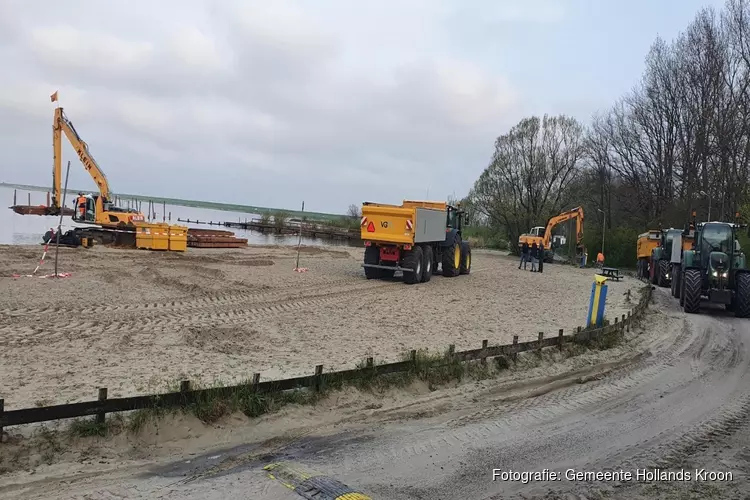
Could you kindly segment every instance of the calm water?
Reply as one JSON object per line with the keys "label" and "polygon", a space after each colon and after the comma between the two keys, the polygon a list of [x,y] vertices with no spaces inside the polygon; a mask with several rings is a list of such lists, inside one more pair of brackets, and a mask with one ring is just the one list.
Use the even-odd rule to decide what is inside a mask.
{"label": "calm water", "polygon": [[[297,245],[298,235],[283,235],[265,234],[254,231],[220,227],[214,225],[177,222],[177,218],[204,221],[222,222],[227,221],[238,222],[252,219],[258,215],[173,205],[166,205],[166,215],[168,220],[171,211],[171,223],[206,229],[224,229],[234,232],[237,237],[247,238],[248,244],[263,245],[273,244],[284,245]],[[0,187],[0,244],[41,244],[43,233],[58,225],[59,217],[27,215],[19,215],[8,209],[13,203],[13,189]],[[345,240],[331,240],[307,238],[303,237],[301,242],[305,245],[319,245],[361,246],[358,242],[350,243]],[[46,192],[30,192],[32,205],[46,205]],[[29,192],[18,190],[17,195],[17,204],[27,204]],[[63,230],[78,226],[68,216],[63,221]],[[163,205],[153,207],[157,215],[156,222],[161,222],[163,217]],[[146,216],[148,203],[143,201],[140,207]],[[72,197],[68,195],[67,206],[72,207]],[[121,205],[126,206],[126,202],[120,202]]]}

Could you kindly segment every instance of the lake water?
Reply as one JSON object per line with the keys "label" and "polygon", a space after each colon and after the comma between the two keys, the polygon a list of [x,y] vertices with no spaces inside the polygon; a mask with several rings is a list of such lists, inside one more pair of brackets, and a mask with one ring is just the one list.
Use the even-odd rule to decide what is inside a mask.
{"label": "lake water", "polygon": [[[201,229],[222,229],[232,231],[238,238],[247,238],[250,245],[297,245],[298,235],[286,235],[266,234],[255,231],[221,227],[214,225],[177,222],[177,218],[184,219],[219,222],[229,221],[234,222],[249,220],[258,216],[253,214],[171,205],[166,205],[166,215],[168,220],[171,212],[171,223]],[[0,244],[32,245],[41,243],[43,234],[59,224],[59,217],[28,215],[19,215],[7,208],[13,205],[13,189],[0,187]],[[47,205],[46,192],[32,192],[17,190],[17,204],[27,204],[30,192],[32,205]],[[316,239],[302,237],[302,244],[319,246],[324,245],[349,246],[360,246],[361,242],[352,242],[341,240]],[[63,231],[80,225],[75,223],[68,217],[63,217]],[[162,222],[164,205],[159,204],[154,207],[157,217],[155,222]],[[144,214],[148,211],[148,202],[142,201],[140,207]],[[72,207],[73,196],[69,194],[66,205]],[[121,201],[119,205],[126,206],[126,202]]]}

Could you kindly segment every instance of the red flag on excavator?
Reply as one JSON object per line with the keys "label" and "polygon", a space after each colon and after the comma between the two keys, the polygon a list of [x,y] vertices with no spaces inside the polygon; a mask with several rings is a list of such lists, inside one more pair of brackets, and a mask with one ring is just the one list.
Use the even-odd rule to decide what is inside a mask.
{"label": "red flag on excavator", "polygon": [[56,91],[49,97],[51,98],[51,102],[56,102],[58,99],[58,91]]}

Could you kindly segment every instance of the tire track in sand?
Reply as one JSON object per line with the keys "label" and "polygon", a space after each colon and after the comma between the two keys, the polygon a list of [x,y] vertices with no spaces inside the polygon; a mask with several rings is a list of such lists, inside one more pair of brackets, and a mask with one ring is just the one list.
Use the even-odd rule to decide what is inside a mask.
{"label": "tire track in sand", "polygon": [[248,306],[244,304],[228,309],[207,308],[203,311],[191,311],[190,315],[176,311],[169,311],[162,314],[109,321],[95,320],[78,320],[67,322],[63,321],[53,325],[17,327],[12,325],[0,327],[0,346],[31,346],[38,340],[47,342],[62,338],[86,339],[104,334],[115,334],[162,333],[188,327],[211,327],[231,325],[249,318],[269,317],[313,306],[319,306],[344,300],[348,297],[356,297],[377,292],[384,288],[400,285],[394,282],[369,281],[331,292],[324,292],[282,301],[264,301],[255,303]]}

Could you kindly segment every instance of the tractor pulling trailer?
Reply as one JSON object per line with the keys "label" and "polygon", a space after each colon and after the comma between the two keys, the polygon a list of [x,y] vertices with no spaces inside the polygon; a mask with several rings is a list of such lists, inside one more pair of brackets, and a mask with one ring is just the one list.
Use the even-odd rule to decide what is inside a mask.
{"label": "tractor pulling trailer", "polygon": [[411,284],[428,281],[441,265],[443,276],[454,277],[460,274],[469,274],[471,269],[471,249],[468,242],[462,239],[463,211],[444,202],[416,201],[405,200],[401,206],[366,202],[362,206],[361,237],[365,244],[364,267],[366,279],[392,278],[397,271],[403,272],[404,283]]}

